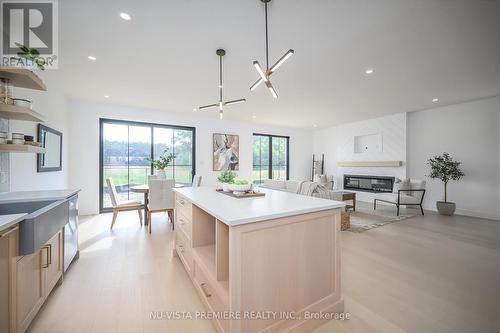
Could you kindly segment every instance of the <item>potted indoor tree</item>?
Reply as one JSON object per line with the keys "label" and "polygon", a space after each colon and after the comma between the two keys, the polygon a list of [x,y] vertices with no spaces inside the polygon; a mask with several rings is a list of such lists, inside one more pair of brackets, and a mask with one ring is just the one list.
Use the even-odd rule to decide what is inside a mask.
{"label": "potted indoor tree", "polygon": [[447,193],[447,185],[450,180],[458,181],[465,175],[460,168],[461,162],[453,160],[453,159],[448,153],[444,153],[441,155],[435,156],[427,161],[430,167],[430,172],[429,177],[433,179],[440,179],[444,184],[444,201],[437,201],[436,205],[438,211],[441,215],[445,215],[450,216],[454,214],[456,208],[456,204],[452,202],[448,202]]}
{"label": "potted indoor tree", "polygon": [[233,182],[237,175],[236,173],[229,169],[222,171],[220,175],[219,174],[218,179],[222,184],[223,190],[224,192],[228,192],[229,190],[229,183]]}
{"label": "potted indoor tree", "polygon": [[158,159],[147,158],[146,160],[150,162],[155,170],[157,170],[157,175],[161,178],[166,178],[165,170],[176,156],[172,153],[168,153],[168,149],[167,147],[162,154]]}

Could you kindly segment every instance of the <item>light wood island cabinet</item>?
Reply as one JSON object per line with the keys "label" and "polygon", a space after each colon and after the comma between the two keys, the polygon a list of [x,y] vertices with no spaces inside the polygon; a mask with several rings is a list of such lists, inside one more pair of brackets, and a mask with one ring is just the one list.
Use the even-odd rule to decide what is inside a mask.
{"label": "light wood island cabinet", "polygon": [[304,316],[306,312],[343,312],[340,284],[340,248],[339,244],[340,212],[345,203],[302,196],[278,191],[266,190],[266,198],[238,199],[216,192],[213,188],[199,187],[176,189],[174,254],[179,256],[208,312],[216,316],[213,322],[219,332],[278,332],[283,331],[308,332],[326,322],[319,320],[309,320]]}

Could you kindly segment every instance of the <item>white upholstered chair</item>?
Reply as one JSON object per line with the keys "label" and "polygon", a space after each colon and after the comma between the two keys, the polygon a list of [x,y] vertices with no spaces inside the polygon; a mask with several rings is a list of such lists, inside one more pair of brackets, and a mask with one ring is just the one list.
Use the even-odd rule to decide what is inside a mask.
{"label": "white upholstered chair", "polygon": [[196,175],[194,175],[192,183],[192,187],[199,187],[201,186],[202,176]]}
{"label": "white upholstered chair", "polygon": [[422,207],[423,200],[425,195],[425,189],[426,183],[424,180],[412,179],[407,179],[395,183],[393,193],[380,193],[375,195],[374,202],[374,209],[376,209],[376,205],[377,201],[380,201],[396,205],[397,209],[397,216],[399,216],[400,210],[400,205],[411,206],[419,206],[421,211],[422,215],[424,215],[424,211]]}
{"label": "white upholstered chair", "polygon": [[140,224],[142,227],[142,204],[140,200],[130,200],[120,201],[114,184],[112,178],[107,178],[106,181],[108,189],[112,204],[113,215],[110,229],[112,229],[116,221],[118,213],[121,211],[136,210],[138,211]]}
{"label": "white upholstered chair", "polygon": [[166,212],[172,224],[172,228],[174,228],[174,196],[173,189],[175,186],[174,180],[168,179],[151,179],[151,177],[148,181],[149,185],[149,192],[148,215],[147,219],[149,222],[149,233],[151,233],[151,229],[152,221],[151,217],[152,213],[162,212]]}

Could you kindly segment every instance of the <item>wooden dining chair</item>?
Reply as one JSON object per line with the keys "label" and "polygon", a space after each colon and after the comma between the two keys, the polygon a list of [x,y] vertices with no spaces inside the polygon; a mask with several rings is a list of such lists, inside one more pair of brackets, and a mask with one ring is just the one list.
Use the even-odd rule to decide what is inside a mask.
{"label": "wooden dining chair", "polygon": [[170,221],[172,224],[172,229],[174,229],[174,196],[173,189],[175,186],[175,181],[170,179],[149,179],[149,195],[148,214],[147,218],[149,222],[149,233],[151,233],[152,227],[152,223],[151,214],[161,212],[166,212]]}
{"label": "wooden dining chair", "polygon": [[113,182],[112,178],[107,178],[106,181],[108,189],[112,204],[113,215],[110,229],[112,229],[116,221],[118,213],[121,211],[137,210],[138,212],[141,227],[143,223],[142,210],[142,204],[140,200],[130,200],[120,201],[117,194],[116,188]]}

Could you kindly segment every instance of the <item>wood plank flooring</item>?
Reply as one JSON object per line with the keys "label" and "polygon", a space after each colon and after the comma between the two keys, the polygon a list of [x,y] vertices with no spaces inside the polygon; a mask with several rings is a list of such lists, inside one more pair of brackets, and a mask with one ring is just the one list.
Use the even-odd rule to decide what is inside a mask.
{"label": "wood plank flooring", "polygon": [[[362,233],[342,232],[343,293],[347,312],[353,314],[350,321],[331,321],[316,332],[385,332],[500,332],[500,222],[457,216],[449,218],[430,213],[423,217],[419,216]],[[62,285],[55,290],[31,326],[29,332],[60,333],[196,332],[216,332],[209,320],[150,320],[150,311],[205,311],[192,285],[178,259],[170,256],[172,234],[163,214],[153,216],[153,230],[151,236],[139,224],[136,212],[120,213],[113,231],[109,230],[111,214],[80,218],[81,257],[68,271]],[[380,207],[389,210],[393,207]],[[417,214],[416,210],[407,211]]]}

